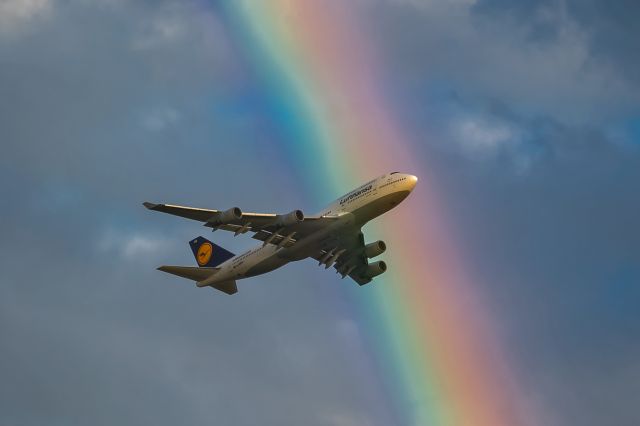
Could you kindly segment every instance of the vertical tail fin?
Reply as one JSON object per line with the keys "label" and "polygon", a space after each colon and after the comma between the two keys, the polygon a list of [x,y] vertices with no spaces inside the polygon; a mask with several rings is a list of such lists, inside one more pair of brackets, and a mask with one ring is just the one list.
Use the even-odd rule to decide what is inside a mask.
{"label": "vertical tail fin", "polygon": [[199,236],[189,242],[192,251],[199,267],[216,267],[236,255],[215,244],[203,237]]}

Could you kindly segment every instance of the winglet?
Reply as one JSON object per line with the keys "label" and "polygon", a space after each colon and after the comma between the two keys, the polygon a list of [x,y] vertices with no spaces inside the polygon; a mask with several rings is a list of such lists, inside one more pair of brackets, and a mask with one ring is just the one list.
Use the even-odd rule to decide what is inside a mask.
{"label": "winglet", "polygon": [[152,210],[156,209],[159,205],[160,204],[156,204],[149,202],[143,202],[143,206],[147,208],[148,209]]}

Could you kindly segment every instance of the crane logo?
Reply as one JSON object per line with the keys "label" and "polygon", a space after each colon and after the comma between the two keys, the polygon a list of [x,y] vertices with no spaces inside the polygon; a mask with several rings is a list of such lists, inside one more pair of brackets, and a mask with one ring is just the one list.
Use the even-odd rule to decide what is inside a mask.
{"label": "crane logo", "polygon": [[212,244],[206,241],[207,242],[202,243],[198,248],[196,257],[198,265],[202,267],[208,264],[211,258],[213,250]]}

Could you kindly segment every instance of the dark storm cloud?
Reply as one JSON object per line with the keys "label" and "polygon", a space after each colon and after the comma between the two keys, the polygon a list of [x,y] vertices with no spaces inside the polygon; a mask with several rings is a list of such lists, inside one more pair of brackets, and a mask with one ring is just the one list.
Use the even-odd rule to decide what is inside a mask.
{"label": "dark storm cloud", "polygon": [[[0,366],[0,423],[7,424],[334,424],[390,423],[366,369],[356,356],[362,350],[333,290],[317,285],[324,274],[305,265],[291,267],[293,275],[276,273],[234,299],[195,290],[190,283],[169,278],[153,270],[161,262],[192,264],[186,240],[202,230],[195,225],[148,213],[140,204],[144,199],[263,210],[306,207],[295,195],[296,179],[271,167],[278,160],[264,139],[255,138],[260,126],[225,108],[244,92],[244,78],[217,16],[198,2],[42,2],[7,2],[0,9],[13,23],[0,31],[0,195],[3,199],[0,226],[0,337],[3,350]],[[276,191],[256,190],[255,176],[268,176]],[[222,244],[236,249],[247,243],[216,235]],[[300,282],[292,282],[294,276],[308,277]],[[272,163],[250,161],[255,156]]]}
{"label": "dark storm cloud", "polygon": [[589,50],[595,60],[608,62],[614,67],[626,78],[639,84],[640,68],[640,53],[637,48],[637,41],[640,37],[640,30],[637,25],[637,18],[640,14],[640,4],[632,0],[626,0],[611,2],[600,0],[551,0],[520,2],[512,2],[504,0],[479,0],[474,6],[473,11],[479,14],[500,17],[510,16],[530,28],[532,37],[536,39],[552,39],[557,36],[559,28],[554,26],[530,19],[542,10],[552,11],[563,14],[577,23],[587,35],[589,40]]}
{"label": "dark storm cloud", "polygon": [[[619,115],[632,113],[640,98],[640,89],[628,63],[639,54],[625,51],[616,56],[615,50],[597,46],[605,30],[588,21],[563,2],[514,2],[521,6],[501,7],[490,2],[475,4],[471,2],[380,2],[367,3],[368,24],[376,30],[370,33],[382,47],[381,56],[390,66],[390,80],[403,81],[417,97],[438,83],[453,86],[463,97],[483,101],[499,100],[527,115],[550,115],[563,122],[583,123],[604,122]],[[631,40],[634,32],[628,32]]]}
{"label": "dark storm cloud", "polygon": [[419,129],[413,137],[447,200],[457,238],[495,314],[526,393],[547,425],[612,423],[631,426],[639,422],[633,395],[638,393],[640,367],[638,363],[640,320],[636,307],[640,301],[640,230],[637,219],[640,215],[640,156],[634,124],[640,111],[638,29],[634,22],[640,13],[636,2],[572,1],[542,1],[520,2],[482,0],[475,2],[372,2],[367,10],[375,41],[386,47],[380,54],[390,66],[387,95],[404,111],[402,117],[408,128]]}
{"label": "dark storm cloud", "polygon": [[599,424],[610,421],[625,425],[638,423],[637,411],[630,396],[638,392],[638,372],[637,355],[640,349],[635,335],[640,331],[640,317],[634,307],[640,300],[636,284],[640,276],[640,231],[636,224],[640,208],[640,201],[635,195],[640,177],[640,160],[637,155],[614,146],[596,131],[587,129],[578,131],[559,127],[547,138],[556,148],[525,175],[515,179],[508,169],[475,164],[466,172],[474,178],[466,179],[449,172],[450,190],[458,195],[454,204],[467,254],[489,294],[493,294],[494,312],[501,312],[502,324],[511,351],[516,354],[523,378],[534,400],[543,401],[540,406],[553,420],[546,424]]}
{"label": "dark storm cloud", "polygon": [[[640,331],[640,316],[636,308],[640,300],[640,228],[636,225],[640,212],[640,199],[637,195],[640,181],[640,152],[637,146],[612,138],[606,128],[590,125],[568,125],[548,117],[526,118],[506,107],[487,100],[485,104],[439,95],[437,102],[426,97],[427,110],[407,116],[412,125],[423,128],[421,154],[437,180],[439,191],[446,195],[447,210],[456,226],[451,232],[464,250],[463,257],[473,271],[474,283],[486,297],[498,322],[508,353],[516,363],[521,385],[548,425],[580,424],[597,425],[610,421],[629,426],[639,422],[632,395],[638,392],[639,369],[637,358],[640,347],[635,337]],[[477,123],[463,139],[450,129],[459,127],[461,122]]]}
{"label": "dark storm cloud", "polygon": [[[201,231],[195,224],[145,212],[139,202],[146,200],[259,210],[306,208],[310,201],[272,146],[278,139],[260,107],[261,95],[224,28],[223,18],[198,2],[10,1],[0,3],[0,196],[3,201],[0,240],[0,423],[15,424],[393,424],[367,369],[356,326],[322,272],[305,263],[242,284],[251,289],[229,299],[153,271],[159,263],[192,264],[185,240]],[[549,414],[548,425],[638,425],[636,400],[639,378],[638,314],[640,271],[639,199],[640,153],[630,120],[639,108],[636,2],[571,1],[481,2],[358,2],[385,66],[388,94],[421,147],[417,150],[450,197],[447,207],[478,284],[502,324],[500,329],[533,403]],[[217,240],[234,250],[250,243],[215,234]]]}

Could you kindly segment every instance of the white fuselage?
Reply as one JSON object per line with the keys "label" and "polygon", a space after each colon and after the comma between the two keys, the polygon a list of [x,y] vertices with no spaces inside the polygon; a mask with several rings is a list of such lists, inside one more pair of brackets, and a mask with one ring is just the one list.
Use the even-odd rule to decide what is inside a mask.
{"label": "white fuselage", "polygon": [[[331,216],[340,218],[332,229],[319,230],[318,240],[328,233],[338,233],[346,228],[361,227],[367,222],[393,208],[406,198],[416,185],[417,178],[411,174],[391,173],[370,181],[339,198],[320,212],[317,216]],[[249,250],[228,260],[220,265],[220,271],[215,274],[215,281],[208,281],[209,284],[241,279],[265,273],[278,268],[294,260],[309,257],[310,253],[292,257],[289,253],[291,249],[281,248],[274,244],[261,244]]]}

